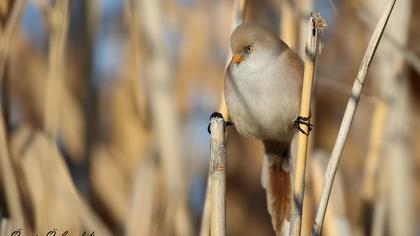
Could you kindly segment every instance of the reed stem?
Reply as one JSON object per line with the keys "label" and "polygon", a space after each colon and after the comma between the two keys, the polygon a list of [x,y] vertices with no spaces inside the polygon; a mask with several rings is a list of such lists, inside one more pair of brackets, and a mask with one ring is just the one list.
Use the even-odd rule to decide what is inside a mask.
{"label": "reed stem", "polygon": [[[325,22],[323,20],[318,14],[312,13],[308,23],[308,28],[304,74],[302,94],[301,101],[300,116],[310,118],[311,114],[310,107],[311,109],[311,99],[315,66],[317,52],[318,50],[319,38],[319,30],[326,26]],[[298,137],[298,143],[297,156],[294,181],[292,208],[292,217],[289,235],[293,236],[301,234],[301,225],[303,209],[303,204],[305,185],[305,179],[306,161],[309,135],[299,132]],[[305,133],[309,134],[309,126],[302,125],[301,127]]]}
{"label": "reed stem", "polygon": [[321,195],[321,199],[319,205],[316,215],[313,227],[312,234],[318,236],[321,232],[326,210],[331,192],[333,182],[344,147],[356,110],[362,91],[367,74],[369,68],[379,43],[381,39],[386,25],[395,4],[396,0],[389,0],[376,28],[371,38],[362,61],[358,74],[354,82],[351,96],[349,99],[341,125],[330,159],[324,179],[323,187]]}
{"label": "reed stem", "polygon": [[210,128],[211,132],[210,151],[211,158],[210,161],[211,185],[211,236],[224,236],[226,232],[226,211],[225,207],[226,179],[226,174],[227,166],[224,133],[225,122],[224,124],[224,118],[214,117],[211,120]]}

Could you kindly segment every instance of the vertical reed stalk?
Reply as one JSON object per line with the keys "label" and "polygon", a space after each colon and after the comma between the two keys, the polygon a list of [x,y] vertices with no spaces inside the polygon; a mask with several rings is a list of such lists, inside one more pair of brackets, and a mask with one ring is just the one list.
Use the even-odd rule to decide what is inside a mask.
{"label": "vertical reed stalk", "polygon": [[298,50],[300,57],[304,57],[305,53],[307,38],[307,24],[308,16],[309,18],[311,12],[314,8],[314,0],[300,0],[296,2],[299,5],[297,5],[299,12],[298,17],[299,15],[299,45],[297,45]]}
{"label": "vertical reed stalk", "polygon": [[59,124],[61,92],[63,87],[64,63],[64,56],[67,36],[69,23],[70,1],[66,0],[57,0],[51,10],[50,8],[47,21],[49,26],[50,34],[49,40],[48,75],[46,83],[46,91],[44,117],[44,128],[48,136],[53,140],[55,140]]}
{"label": "vertical reed stalk", "polygon": [[211,157],[210,161],[211,185],[211,236],[224,236],[226,232],[226,214],[225,203],[226,181],[227,159],[226,161],[225,138],[224,130],[225,124],[223,118],[215,117],[211,119],[210,130],[211,130],[210,153]]}
{"label": "vertical reed stalk", "polygon": [[[362,190],[362,199],[364,206],[361,211],[362,221],[364,221],[366,226],[364,229],[367,235],[382,235],[383,217],[385,215],[384,206],[385,206],[383,185],[385,173],[383,173],[385,164],[383,163],[385,159],[381,156],[383,150],[384,132],[386,128],[386,119],[389,109],[389,105],[379,99],[375,105],[375,109],[371,123],[369,146],[363,171]],[[373,218],[370,217],[372,214],[373,209]],[[378,79],[382,79],[379,75]]]}
{"label": "vertical reed stalk", "polygon": [[[416,54],[415,50],[410,49],[406,44],[406,42],[399,42],[402,40],[398,39],[397,34],[392,34],[389,32],[384,32],[383,39],[391,45],[397,54],[401,55],[404,59],[406,63],[407,63],[420,75],[420,57]],[[373,30],[375,26],[371,14],[365,10],[358,8],[360,7],[355,7],[354,9],[357,13],[358,18],[357,19],[361,21],[369,30]],[[409,18],[405,14],[405,17]],[[406,27],[409,28],[409,26]]]}
{"label": "vertical reed stalk", "polygon": [[375,197],[375,186],[377,173],[379,165],[380,155],[383,133],[385,126],[386,117],[388,112],[388,105],[381,101],[377,101],[379,102],[375,105],[375,109],[372,121],[370,136],[369,149],[367,153],[362,185],[362,194],[363,200],[370,204],[372,203]]}
{"label": "vertical reed stalk", "polygon": [[[13,165],[9,152],[7,141],[6,125],[3,112],[5,108],[1,107],[0,112],[0,165],[1,175],[0,179],[4,190],[5,199],[11,219],[11,225],[14,227],[18,227],[24,230],[27,228],[20,199],[20,195]],[[22,13],[26,4],[26,0],[16,0],[14,3],[4,27],[1,28],[0,35],[0,98],[4,100],[4,85],[3,87],[4,80],[3,76],[5,73],[6,63],[8,59],[11,41],[13,38],[13,34],[19,24]]]}
{"label": "vertical reed stalk", "polygon": [[[81,69],[81,74],[85,80],[81,80],[84,82],[85,94],[84,92],[85,100],[83,105],[85,126],[84,139],[84,151],[82,161],[77,167],[77,170],[82,182],[89,183],[89,177],[90,173],[93,147],[95,142],[96,120],[97,116],[96,112],[97,102],[97,92],[95,88],[93,73],[93,45],[94,23],[93,19],[94,15],[94,3],[91,1],[81,1],[79,2],[74,2],[72,7],[76,6],[80,13],[80,17],[83,22],[80,27],[81,31],[78,38],[80,40],[77,47],[80,51],[81,49],[80,56],[81,63],[79,64]],[[82,194],[89,195],[91,192],[89,184],[81,184],[83,185],[79,185]]]}
{"label": "vertical reed stalk", "polygon": [[208,176],[206,193],[205,198],[203,213],[201,221],[200,236],[208,236],[210,232],[210,227],[211,207],[211,190],[212,188],[211,183],[212,185],[211,178],[211,173],[209,172]]}
{"label": "vertical reed stalk", "polygon": [[21,16],[23,12],[24,8],[26,4],[26,0],[18,0],[13,2],[14,3],[10,11],[10,15],[7,19],[5,25],[0,28],[0,39],[1,37],[0,44],[0,76],[3,81],[3,75],[5,70],[7,58],[8,58],[10,48],[10,44],[15,30],[19,25]]}
{"label": "vertical reed stalk", "polygon": [[186,200],[185,194],[186,190],[185,179],[182,172],[183,164],[180,154],[179,125],[176,109],[173,78],[171,73],[165,44],[162,30],[163,26],[161,10],[161,1],[156,1],[140,0],[138,3],[138,14],[142,23],[141,27],[144,31],[144,39],[148,46],[148,60],[144,62],[148,85],[150,85],[150,92],[151,116],[153,120],[153,128],[156,135],[162,166],[162,171],[165,175],[166,193],[165,199],[166,205],[163,230],[174,231],[176,235],[188,236],[192,234],[191,226],[188,218]]}
{"label": "vertical reed stalk", "polygon": [[[201,223],[200,236],[205,236],[209,235],[209,231],[210,227],[209,221],[211,217],[211,192],[212,184],[211,173],[209,172],[206,195],[205,198],[205,205],[204,209]],[[236,27],[243,23],[247,4],[248,0],[235,0],[233,7],[232,19],[231,28],[231,34],[236,28]],[[219,111],[223,116],[226,120],[229,120],[229,114],[226,106],[225,99],[223,91],[223,87],[222,86],[221,101],[219,107]],[[226,59],[225,65],[226,69],[232,57],[232,51],[229,49]],[[222,83],[223,85],[224,81],[223,79]]]}
{"label": "vertical reed stalk", "polygon": [[140,21],[139,10],[136,10],[139,4],[138,1],[132,0],[127,0],[124,5],[128,20],[127,19],[127,24],[129,31],[130,54],[129,67],[128,83],[130,84],[131,91],[130,91],[134,101],[135,101],[137,114],[145,127],[147,127],[149,122],[150,116],[147,103],[148,102],[147,93],[146,89],[140,89],[139,79],[139,75],[141,74],[140,68],[142,56],[141,51],[141,25]]}
{"label": "vertical reed stalk", "polygon": [[131,200],[132,202],[130,209],[127,214],[128,216],[126,221],[125,230],[125,236],[148,235],[152,235],[153,218],[153,214],[156,199],[155,189],[157,184],[155,166],[152,157],[148,156],[140,164],[136,172],[136,175],[134,179],[133,199]]}
{"label": "vertical reed stalk", "polygon": [[389,209],[387,207],[388,197],[386,193],[388,189],[387,183],[389,179],[389,166],[388,161],[384,160],[378,164],[378,169],[381,169],[378,172],[376,184],[375,189],[374,187],[375,200],[373,204],[373,214],[371,227],[371,231],[369,235],[376,236],[380,236],[385,235],[386,226],[385,221],[386,223],[386,213]]}
{"label": "vertical reed stalk", "polygon": [[[308,25],[305,64],[304,77],[301,101],[300,116],[303,117],[310,117],[311,100],[315,65],[319,42],[318,38],[320,29],[325,27],[325,21],[318,15],[313,12],[308,22]],[[300,235],[301,231],[301,225],[302,217],[305,182],[305,178],[306,160],[308,144],[308,136],[300,132],[298,133],[298,144],[296,165],[294,175],[293,197],[292,206],[292,217],[289,235],[293,236]],[[309,133],[309,126],[302,125],[302,129],[307,133]]]}
{"label": "vertical reed stalk", "polygon": [[20,228],[25,228],[25,221],[23,213],[23,209],[20,200],[20,195],[18,187],[18,184],[14,169],[13,164],[10,157],[7,142],[7,138],[4,120],[3,113],[4,112],[0,111],[0,165],[2,174],[1,179],[3,181],[2,185],[5,190],[5,198],[8,209],[10,213],[11,220],[13,225]]}
{"label": "vertical reed stalk", "polygon": [[[401,236],[414,235],[416,231],[415,208],[414,198],[415,194],[413,190],[414,181],[412,143],[408,141],[411,137],[412,129],[410,125],[410,115],[413,110],[410,103],[411,98],[410,80],[404,57],[394,45],[388,40],[384,40],[381,49],[378,53],[378,59],[373,72],[377,80],[373,81],[380,92],[382,98],[387,102],[388,108],[383,138],[384,141],[381,162],[386,162],[386,169],[379,169],[379,172],[389,171],[386,173],[380,173],[383,177],[386,185],[376,198],[385,199],[385,204],[383,208],[386,212],[377,215],[380,223],[384,228],[382,232],[389,232],[390,235],[397,235]],[[407,47],[410,33],[410,22],[414,22],[410,15],[414,13],[413,6],[415,1],[411,0],[399,0],[394,9],[394,16],[389,21],[384,38],[388,32],[391,35],[396,45],[400,45],[401,49]],[[366,2],[367,9],[374,16],[380,15],[378,9],[382,1],[371,1]]]}
{"label": "vertical reed stalk", "polygon": [[353,85],[352,94],[349,99],[341,125],[330,159],[324,179],[323,187],[321,195],[321,198],[314,222],[312,233],[314,235],[320,235],[331,190],[335,175],[344,147],[356,110],[361,94],[370,64],[375,53],[393,8],[396,0],[389,0],[376,28],[371,38],[363,59],[356,79]]}
{"label": "vertical reed stalk", "polygon": [[282,0],[280,4],[280,12],[281,10],[280,19],[280,36],[283,41],[291,48],[295,49],[299,46],[298,43],[298,21],[296,12],[297,10],[295,5],[295,1],[286,0]]}

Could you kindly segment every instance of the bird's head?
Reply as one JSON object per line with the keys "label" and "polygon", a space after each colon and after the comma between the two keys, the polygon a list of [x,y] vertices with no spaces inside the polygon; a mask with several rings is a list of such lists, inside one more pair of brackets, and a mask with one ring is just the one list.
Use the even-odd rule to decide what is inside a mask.
{"label": "bird's head", "polygon": [[231,48],[233,55],[231,63],[239,64],[245,60],[250,60],[253,58],[261,58],[277,55],[283,50],[289,48],[278,37],[268,30],[262,26],[255,24],[249,23],[242,24],[235,29],[230,38],[230,42]]}

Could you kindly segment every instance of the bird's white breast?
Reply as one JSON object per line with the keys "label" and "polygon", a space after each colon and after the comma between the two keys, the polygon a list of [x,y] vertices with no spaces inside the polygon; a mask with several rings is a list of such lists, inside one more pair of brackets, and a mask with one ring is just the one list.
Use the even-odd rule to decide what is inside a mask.
{"label": "bird's white breast", "polygon": [[300,100],[302,73],[292,70],[284,65],[291,63],[286,59],[290,50],[289,50],[274,58],[266,58],[257,60],[251,57],[237,65],[232,63],[228,69],[225,80],[225,96],[229,112],[237,131],[247,136],[252,136],[259,139],[268,139],[282,141],[290,141],[293,135],[293,123],[298,114],[300,104]]}

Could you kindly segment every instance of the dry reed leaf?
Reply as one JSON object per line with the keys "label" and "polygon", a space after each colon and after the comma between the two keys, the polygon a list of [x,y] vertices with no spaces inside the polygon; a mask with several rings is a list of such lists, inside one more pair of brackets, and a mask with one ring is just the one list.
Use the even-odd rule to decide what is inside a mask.
{"label": "dry reed leaf", "polygon": [[109,157],[114,158],[116,166],[118,165],[122,172],[132,179],[134,175],[136,166],[145,148],[149,147],[150,141],[150,134],[143,127],[140,118],[137,113],[137,105],[129,95],[131,91],[129,80],[118,80],[107,90],[103,91],[104,95],[101,104],[104,112],[107,112],[108,117],[106,126],[109,128],[109,132],[107,136],[108,144],[112,146],[121,155],[112,155]]}
{"label": "dry reed leaf", "polygon": [[128,202],[130,191],[130,182],[126,177],[123,169],[118,168],[117,159],[123,159],[124,155],[118,155],[117,152],[107,145],[98,145],[94,150],[92,154],[91,177],[90,177],[95,198],[99,201],[97,203],[102,209],[103,207],[105,213],[109,214],[112,221],[121,227],[125,222],[129,204]]}
{"label": "dry reed leaf", "polygon": [[55,147],[43,133],[28,126],[22,126],[11,136],[11,149],[21,168],[22,174],[28,188],[35,219],[35,232],[42,234],[54,229],[65,231],[69,230],[70,234],[75,233],[80,233],[82,230],[93,231],[100,235],[111,235],[108,230],[91,210],[87,206],[80,197],[75,188],[63,158]]}
{"label": "dry reed leaf", "polygon": [[9,102],[8,79],[9,77],[7,73],[6,66],[10,58],[9,52],[11,47],[13,37],[20,20],[23,11],[25,7],[26,1],[22,0],[21,1],[15,2],[2,3],[2,12],[0,32],[0,73],[1,87],[0,85],[1,95],[0,128],[0,164],[1,172],[2,192],[6,206],[4,208],[11,220],[12,224],[26,230],[28,226],[25,217],[21,200],[21,194],[19,191],[18,177],[16,175],[16,169],[9,152],[8,141],[8,119],[7,115],[9,111],[8,102]]}
{"label": "dry reed leaf", "polygon": [[46,78],[47,59],[41,52],[33,48],[29,41],[21,34],[18,34],[15,40],[16,45],[16,49],[13,53],[11,68],[11,84],[10,88],[12,92],[21,108],[22,114],[21,121],[32,124],[32,126],[42,128],[42,110],[44,102],[44,92],[43,83],[45,76]]}
{"label": "dry reed leaf", "polygon": [[139,163],[133,186],[133,193],[131,194],[130,205],[125,224],[126,236],[147,235],[152,235],[152,231],[156,224],[156,218],[154,218],[157,198],[155,188],[156,190],[156,168],[151,157],[146,157],[145,160]]}
{"label": "dry reed leaf", "polygon": [[0,165],[1,169],[2,181],[2,194],[4,194],[4,198],[8,214],[12,223],[23,229],[27,229],[27,222],[25,217],[21,200],[22,200],[21,195],[19,191],[19,187],[18,182],[19,178],[17,176],[16,169],[10,154],[9,151],[6,129],[4,123],[3,117],[3,113],[0,111]]}
{"label": "dry reed leaf", "polygon": [[80,225],[78,221],[77,216],[72,204],[68,204],[70,192],[65,186],[60,167],[57,162],[51,161],[54,157],[49,156],[48,149],[51,147],[47,140],[40,131],[35,130],[28,127],[23,127],[13,134],[11,141],[11,149],[22,170],[23,177],[28,188],[29,197],[31,202],[34,213],[35,225],[35,233],[43,234],[55,228],[62,230],[65,229],[71,229],[71,233],[76,233],[80,231]]}
{"label": "dry reed leaf", "polygon": [[[41,128],[43,123],[43,112],[45,101],[45,79],[47,75],[47,58],[32,46],[23,35],[19,35],[16,39],[15,63],[11,65],[12,71],[11,91],[19,103],[22,111],[22,121],[31,124],[32,126]],[[69,81],[67,76],[72,76],[72,73],[67,73],[64,79],[65,83],[62,89],[60,114],[59,129],[60,137],[70,157],[74,161],[78,162],[83,157],[84,147],[83,130],[85,129],[82,111],[76,96],[75,97],[66,85]]]}
{"label": "dry reed leaf", "polygon": [[124,82],[129,88],[129,93],[126,94],[130,96],[134,103],[136,115],[137,115],[144,126],[149,126],[150,120],[150,112],[149,95],[144,76],[142,76],[142,68],[141,67],[143,60],[145,48],[141,41],[141,29],[139,25],[139,17],[135,6],[136,2],[126,1],[124,5],[124,24],[127,28],[128,33],[127,38],[123,39],[125,46],[122,67],[120,72]]}

